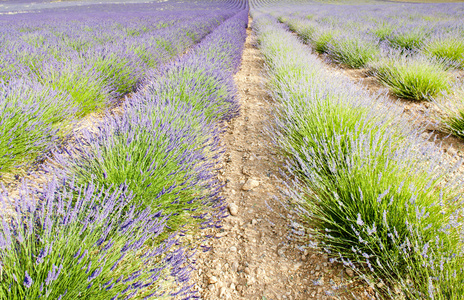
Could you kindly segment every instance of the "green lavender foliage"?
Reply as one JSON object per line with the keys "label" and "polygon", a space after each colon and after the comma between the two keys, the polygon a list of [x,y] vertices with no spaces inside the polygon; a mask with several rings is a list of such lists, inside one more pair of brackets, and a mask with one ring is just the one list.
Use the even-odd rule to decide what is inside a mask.
{"label": "green lavender foliage", "polygon": [[55,92],[49,88],[36,84],[29,83],[19,80],[6,83],[0,81],[0,177],[5,176],[9,173],[18,174],[31,163],[42,157],[44,153],[50,150],[57,138],[66,134],[72,121],[75,111],[72,100],[66,94]]}
{"label": "green lavender foliage", "polygon": [[452,37],[442,38],[433,40],[426,45],[424,51],[425,53],[434,57],[446,61],[449,65],[460,69],[464,68],[464,42],[462,38],[457,36]]}
{"label": "green lavender foliage", "polygon": [[[160,278],[165,278],[169,271],[169,263],[159,255],[163,253],[169,257],[173,257],[169,253],[170,243],[159,244],[159,248],[150,249],[144,246],[145,241],[154,239],[164,230],[166,218],[152,213],[148,210],[137,210],[133,205],[129,213],[124,212],[131,199],[131,195],[123,195],[121,187],[112,192],[90,184],[80,187],[72,185],[70,189],[59,188],[57,182],[53,181],[40,193],[26,187],[21,188],[22,193],[16,204],[11,204],[15,209],[15,216],[2,216],[2,227],[0,253],[2,260],[2,271],[0,275],[0,299],[79,299],[122,299],[129,296],[144,297],[159,293],[160,284],[155,281]],[[5,194],[0,194],[3,206],[12,200]]]}
{"label": "green lavender foliage", "polygon": [[450,77],[443,64],[438,61],[424,57],[419,55],[415,56],[407,56],[394,54],[372,63],[368,65],[373,74],[397,96],[403,98],[419,101],[425,100],[429,101],[440,93],[448,91],[450,87]]}
{"label": "green lavender foliage", "polygon": [[393,298],[409,298],[458,299],[464,290],[462,282],[464,275],[460,266],[463,261],[460,225],[458,184],[454,185],[449,177],[455,170],[444,164],[439,150],[422,141],[417,132],[405,122],[398,118],[399,112],[381,101],[376,106],[368,94],[358,89],[350,83],[325,72],[320,62],[306,51],[297,39],[280,26],[271,18],[256,13],[255,17],[258,39],[266,61],[269,90],[281,106],[276,113],[277,119],[273,131],[274,141],[288,159],[289,183],[288,195],[295,200],[296,210],[310,225],[309,231],[318,237],[321,246],[335,259],[354,269],[367,281],[373,283],[381,295]]}
{"label": "green lavender foliage", "polygon": [[378,44],[375,40],[364,38],[355,34],[335,37],[329,47],[328,52],[332,59],[339,63],[340,63],[352,68],[361,68],[366,66],[369,62],[377,60],[380,56],[380,52]]}

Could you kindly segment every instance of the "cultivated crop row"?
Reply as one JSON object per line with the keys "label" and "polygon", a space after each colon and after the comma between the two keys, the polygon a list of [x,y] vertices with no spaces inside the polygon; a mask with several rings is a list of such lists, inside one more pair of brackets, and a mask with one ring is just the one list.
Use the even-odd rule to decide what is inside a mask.
{"label": "cultivated crop row", "polygon": [[105,13],[75,13],[71,19],[68,13],[54,12],[2,17],[9,22],[1,26],[0,61],[1,68],[0,81],[0,176],[15,172],[21,167],[43,155],[61,138],[67,133],[73,121],[93,112],[100,111],[106,108],[121,96],[135,90],[139,83],[152,71],[187,49],[200,40],[226,18],[234,14],[234,10],[204,10],[159,12],[147,5],[147,12],[141,11],[129,13],[122,10],[124,7]]}
{"label": "cultivated crop row", "polygon": [[464,61],[464,46],[462,39],[464,32],[464,27],[460,21],[463,17],[464,11],[460,5],[454,4],[407,5],[403,6],[392,4],[352,5],[347,6],[329,5],[311,5],[311,9],[303,6],[292,8],[293,13],[289,13],[289,22],[301,32],[303,38],[315,45],[316,51],[329,53],[335,60],[355,68],[364,66],[371,61],[376,59],[382,51],[391,52],[399,52],[403,54],[416,54],[411,51],[439,59],[453,67],[462,68]]}
{"label": "cultivated crop row", "polygon": [[460,79],[464,65],[464,27],[460,21],[464,16],[464,11],[460,5],[452,4],[407,5],[401,6],[394,4],[351,5],[347,6],[314,4],[310,6],[297,5],[289,6],[287,13],[279,13],[279,20],[285,23],[318,53],[324,53],[334,61],[351,68],[366,68],[365,72],[374,76],[382,83],[388,87],[393,94],[403,99],[437,101],[442,112],[438,117],[445,130],[463,138],[464,120],[462,116],[464,111],[462,81]]}
{"label": "cultivated crop row", "polygon": [[287,167],[289,196],[296,200],[295,209],[307,222],[309,232],[332,259],[354,269],[376,292],[379,298],[388,297],[395,299],[460,299],[464,293],[463,274],[461,191],[462,181],[454,176],[455,168],[447,165],[440,150],[420,138],[420,133],[399,117],[399,111],[380,99],[374,101],[370,95],[347,80],[328,73],[315,55],[310,54],[304,45],[273,17],[255,10],[253,16],[260,47],[266,62],[269,90],[279,105],[273,130],[274,141],[289,161]]}
{"label": "cultivated crop row", "polygon": [[[46,168],[56,176],[43,189],[29,188],[38,185],[25,183],[20,189],[18,197],[10,197],[6,192],[0,195],[4,208],[13,207],[16,211],[8,216],[4,213],[0,241],[0,255],[2,263],[0,278],[0,299],[158,299],[175,296],[182,298],[192,298],[191,286],[187,284],[191,267],[187,261],[192,245],[186,245],[178,233],[192,232],[199,228],[215,226],[224,214],[223,199],[217,195],[220,187],[215,177],[221,152],[218,142],[221,121],[231,118],[239,112],[232,76],[238,69],[245,37],[245,30],[248,19],[247,10],[236,9],[234,15],[223,23],[185,55],[156,71],[146,80],[147,84],[123,104],[122,115],[108,115],[92,130],[83,130],[69,148],[55,153],[53,160]],[[210,28],[210,18],[200,22]]]}

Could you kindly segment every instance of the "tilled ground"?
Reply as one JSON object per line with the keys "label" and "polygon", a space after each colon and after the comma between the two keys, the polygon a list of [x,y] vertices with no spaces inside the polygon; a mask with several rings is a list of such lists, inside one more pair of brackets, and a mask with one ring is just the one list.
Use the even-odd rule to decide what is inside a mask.
{"label": "tilled ground", "polygon": [[[202,299],[268,299],[362,299],[366,292],[353,277],[352,271],[341,266],[330,263],[327,256],[292,240],[290,229],[288,212],[275,199],[286,202],[280,189],[282,180],[279,173],[283,160],[273,147],[265,130],[275,106],[263,87],[263,62],[250,27],[248,31],[241,69],[235,78],[239,90],[241,102],[241,115],[227,124],[227,132],[223,138],[227,151],[224,158],[224,168],[220,177],[226,184],[223,194],[229,204],[230,216],[225,219],[222,228],[213,233],[217,237],[206,243],[212,249],[196,258],[196,269],[191,280],[196,283],[196,288],[200,293]],[[293,222],[293,226],[299,227],[298,223]]]}

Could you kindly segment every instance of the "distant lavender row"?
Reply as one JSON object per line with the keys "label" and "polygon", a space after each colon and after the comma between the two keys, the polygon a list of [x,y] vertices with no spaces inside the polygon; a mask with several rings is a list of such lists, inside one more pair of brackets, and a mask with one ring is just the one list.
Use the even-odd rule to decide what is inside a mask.
{"label": "distant lavender row", "polygon": [[[0,59],[2,70],[1,76],[4,81],[19,77],[43,84],[56,90],[65,90],[73,97],[82,115],[93,108],[107,104],[114,96],[132,91],[138,80],[142,79],[146,72],[173,57],[200,39],[225,18],[231,15],[234,11],[195,10],[193,6],[182,11],[170,11],[161,13],[148,6],[144,11],[131,13],[123,12],[90,13],[74,14],[70,17],[71,12],[61,13],[55,12],[51,13],[29,14],[26,19],[23,15],[8,18],[0,31],[2,38]],[[77,94],[85,93],[90,88],[80,82],[80,77],[92,85],[100,84],[105,87],[100,93],[104,99],[99,99],[97,95],[90,99],[86,97],[79,98]],[[73,89],[65,83],[73,84]],[[67,81],[61,77],[67,77]]]}
{"label": "distant lavender row", "polygon": [[[225,213],[224,201],[218,194],[220,186],[215,176],[222,150],[218,143],[218,124],[238,113],[235,88],[231,80],[239,65],[245,37],[248,11],[244,10],[223,23],[186,55],[151,75],[147,88],[139,91],[124,103],[122,116],[109,115],[93,130],[83,131],[72,148],[55,153],[54,163],[47,167],[57,178],[40,191],[29,191],[26,186],[19,191],[22,197],[14,200],[16,211],[11,221],[4,219],[0,237],[0,257],[2,261],[2,271],[0,279],[0,299],[44,298],[49,299],[160,299],[176,297],[186,299],[197,297],[188,284],[191,265],[186,261],[191,249],[183,247],[184,241],[176,233],[195,233],[197,229],[218,225]],[[0,198],[7,202],[13,199],[4,194]]]}
{"label": "distant lavender row", "polygon": [[450,90],[455,79],[447,69],[464,68],[464,27],[461,21],[464,16],[464,9],[459,4],[412,4],[404,5],[396,4],[344,5],[317,4],[312,3],[304,5],[289,5],[274,12],[284,22],[317,52],[327,54],[332,60],[352,68],[360,68],[367,67],[380,81],[391,89],[392,93],[400,97],[415,100],[432,100],[442,93]]}
{"label": "distant lavender row", "polygon": [[[326,72],[322,63],[307,51],[303,44],[271,16],[254,11],[253,16],[260,46],[267,66],[269,91],[281,106],[276,113],[276,119],[272,132],[276,144],[288,159],[288,196],[294,200],[296,211],[307,223],[308,246],[323,248],[332,259],[354,269],[376,292],[378,298],[407,299],[461,299],[464,291],[463,279],[462,224],[462,178],[454,177],[455,168],[446,164],[441,150],[421,138],[420,133],[399,117],[399,111],[380,98],[373,101],[372,96],[346,79]],[[336,296],[339,286],[335,286],[326,294]]]}
{"label": "distant lavender row", "polygon": [[[322,52],[328,52],[337,58],[337,47],[339,43],[356,42],[361,49],[369,47],[376,47],[383,51],[390,51],[389,48],[406,53],[410,51],[418,51],[430,56],[449,61],[448,63],[456,67],[464,67],[464,45],[462,41],[464,34],[464,26],[461,21],[464,16],[464,10],[461,5],[450,3],[445,4],[410,4],[406,5],[392,4],[357,5],[347,5],[343,6],[326,4],[312,4],[288,7],[285,12],[280,11],[279,14],[299,22],[303,22],[305,29],[304,39],[316,39],[322,35],[326,35],[326,42],[330,45],[325,49],[321,49]],[[380,54],[373,52],[374,56]]]}
{"label": "distant lavender row", "polygon": [[[407,50],[426,47],[434,40],[452,37],[459,38],[464,36],[464,26],[461,21],[464,16],[464,7],[458,3],[415,4],[411,3],[382,3],[350,5],[324,4],[316,3],[296,4],[285,6],[284,2],[279,9],[279,15],[297,16],[305,19],[322,30],[331,30],[336,34],[358,34],[385,41],[391,46],[403,48]],[[270,7],[266,10],[277,12],[274,8]]]}
{"label": "distant lavender row", "polygon": [[[461,80],[456,69],[464,69],[464,26],[461,21],[464,17],[464,8],[459,4],[454,3],[440,4],[404,4],[392,3],[388,4],[338,5],[308,3],[304,5],[284,5],[272,13],[286,24],[317,52],[326,54],[334,61],[351,68],[367,68],[369,73],[377,77],[379,81],[388,87],[393,94],[399,97],[419,101],[425,100],[435,102],[440,112],[435,117],[441,125],[442,130],[463,138],[464,120],[464,94]],[[268,6],[269,12],[274,9]]]}
{"label": "distant lavender row", "polygon": [[200,40],[226,18],[238,11],[228,1],[221,4],[231,9],[221,9],[216,5],[212,9],[196,8],[193,4],[189,7],[183,6],[183,11],[158,11],[150,5],[137,5],[138,11],[127,12],[132,6],[117,6],[108,12],[97,12],[98,6],[91,6],[95,9],[90,13],[54,12],[9,16],[3,16],[0,20],[6,21],[0,28],[0,86],[0,177],[20,171],[24,166],[47,152],[57,139],[67,132],[74,116],[79,117],[107,106],[119,96],[134,90],[138,84],[151,72]]}
{"label": "distant lavender row", "polygon": [[[0,14],[18,14],[34,12],[42,13],[43,12],[65,12],[84,13],[88,12],[92,13],[96,11],[100,12],[117,11],[132,13],[146,11],[148,6],[152,10],[156,10],[162,12],[168,10],[173,11],[175,10],[180,11],[186,8],[186,3],[182,2],[168,1],[127,0],[112,0],[103,2],[100,0],[79,0],[65,1],[43,0],[2,0],[2,4],[0,7]],[[204,0],[195,2],[195,9],[203,9],[207,10],[214,9],[246,9],[248,4],[243,0]]]}

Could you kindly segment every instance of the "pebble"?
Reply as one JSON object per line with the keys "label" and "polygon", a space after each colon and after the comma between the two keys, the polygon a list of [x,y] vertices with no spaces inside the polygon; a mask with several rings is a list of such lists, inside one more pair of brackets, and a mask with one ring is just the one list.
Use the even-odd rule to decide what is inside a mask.
{"label": "pebble", "polygon": [[242,172],[244,175],[251,176],[252,173],[250,168],[249,168],[245,166],[242,167]]}
{"label": "pebble", "polygon": [[247,191],[249,191],[259,186],[260,182],[252,178],[249,178],[242,187],[242,190]]}
{"label": "pebble", "polygon": [[209,278],[209,282],[210,284],[214,284],[218,282],[218,281],[217,277],[213,276],[210,276]]}
{"label": "pebble", "polygon": [[217,232],[216,237],[220,238],[226,236],[228,233],[228,231],[223,231],[225,232],[218,233]]}
{"label": "pebble", "polygon": [[352,269],[348,268],[346,268],[345,271],[348,276],[353,277],[354,275],[354,273]]}
{"label": "pebble", "polygon": [[231,265],[233,271],[236,272],[237,272],[239,264],[238,265],[238,261],[237,263],[236,261],[232,263],[232,267]]}
{"label": "pebble", "polygon": [[237,205],[233,203],[229,203],[228,207],[229,211],[232,216],[236,216],[238,213],[238,207]]}
{"label": "pebble", "polygon": [[457,155],[457,153],[456,149],[449,147],[451,148],[446,149],[446,151],[449,155],[453,156]]}
{"label": "pebble", "polygon": [[221,287],[219,295],[219,297],[223,297],[225,295],[226,289],[225,287]]}

